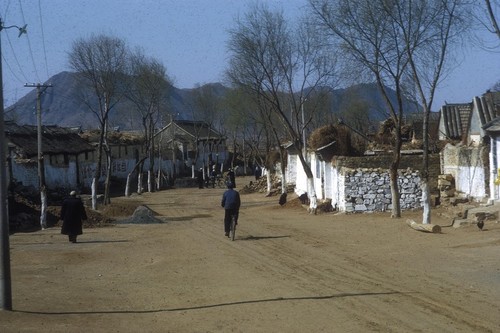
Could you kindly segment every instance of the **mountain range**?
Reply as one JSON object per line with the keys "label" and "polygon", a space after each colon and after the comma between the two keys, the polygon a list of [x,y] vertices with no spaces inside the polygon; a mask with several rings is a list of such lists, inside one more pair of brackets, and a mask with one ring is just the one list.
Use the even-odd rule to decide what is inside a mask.
{"label": "mountain range", "polygon": [[[97,116],[89,109],[82,96],[93,96],[78,80],[75,73],[69,72],[61,72],[46,82],[50,87],[40,88],[42,119],[42,125],[57,125],[63,127],[80,127],[84,129],[92,129],[100,127]],[[332,112],[337,112],[341,107],[342,101],[353,97],[364,102],[369,107],[370,119],[374,121],[384,120],[386,116],[380,111],[386,109],[383,99],[375,84],[360,84],[343,89],[329,89]],[[211,83],[204,86],[191,89],[181,89],[171,86],[168,92],[168,114],[176,115],[176,119],[192,120],[195,96],[199,95],[201,89],[209,88],[213,95],[222,97],[231,90],[220,83]],[[37,125],[36,107],[37,91],[33,89],[14,104],[5,109],[5,119],[13,121],[20,125]],[[109,122],[110,126],[126,130],[139,130],[141,126],[141,119],[138,113],[134,111],[134,107],[130,101],[123,99],[114,106],[110,114]],[[407,101],[405,108],[406,113],[416,112],[417,106]],[[391,97],[395,99],[395,95],[393,91]],[[166,118],[165,123],[170,120]]]}

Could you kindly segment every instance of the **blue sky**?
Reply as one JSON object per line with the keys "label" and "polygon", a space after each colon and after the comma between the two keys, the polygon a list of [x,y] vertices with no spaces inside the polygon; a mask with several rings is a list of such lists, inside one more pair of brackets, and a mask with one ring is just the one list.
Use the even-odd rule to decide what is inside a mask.
{"label": "blue sky", "polygon": [[[228,36],[227,31],[232,27],[237,16],[242,16],[254,1],[250,0],[85,0],[79,1],[61,0],[1,0],[0,15],[6,26],[28,24],[28,34],[18,38],[16,29],[2,30],[1,35],[2,43],[3,77],[5,106],[10,105],[30,91],[24,87],[24,83],[44,83],[52,76],[62,71],[69,70],[67,55],[74,39],[102,33],[125,39],[130,47],[141,47],[145,53],[162,61],[170,77],[174,78],[174,85],[179,88],[192,88],[197,84],[221,81],[228,59],[226,44]],[[470,102],[474,96],[480,95],[500,79],[500,49],[495,53],[476,48],[457,56],[458,65],[438,89],[433,109],[437,110],[444,102]],[[288,18],[294,19],[303,13],[307,0],[261,0],[273,8],[282,8]]]}

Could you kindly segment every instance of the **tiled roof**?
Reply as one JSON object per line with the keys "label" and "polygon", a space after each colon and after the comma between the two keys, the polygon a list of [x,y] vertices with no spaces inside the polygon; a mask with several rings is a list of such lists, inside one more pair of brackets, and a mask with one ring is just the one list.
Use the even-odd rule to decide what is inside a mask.
{"label": "tiled roof", "polygon": [[447,104],[441,107],[441,111],[442,121],[444,125],[445,136],[450,139],[462,139],[463,135],[467,132],[468,127],[472,110],[472,103],[463,103],[459,104]]}
{"label": "tiled roof", "polygon": [[[56,126],[42,126],[42,152],[45,154],[77,154],[94,150],[94,148],[84,140],[73,130]],[[37,156],[38,152],[38,131],[37,126],[23,125],[21,126],[11,122],[6,122],[5,127],[5,135],[8,141],[23,150],[27,157]]]}

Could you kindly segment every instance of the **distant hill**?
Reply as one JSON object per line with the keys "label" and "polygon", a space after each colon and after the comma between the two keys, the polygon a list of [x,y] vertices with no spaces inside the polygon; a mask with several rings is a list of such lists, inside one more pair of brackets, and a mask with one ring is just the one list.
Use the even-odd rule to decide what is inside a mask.
{"label": "distant hill", "polygon": [[[89,129],[98,128],[99,124],[96,116],[83,101],[83,95],[94,96],[91,92],[86,91],[87,88],[82,86],[76,78],[76,74],[69,72],[60,72],[45,83],[53,86],[44,90],[41,98],[42,118],[43,125],[57,125],[63,127],[82,127],[82,129]],[[370,118],[375,121],[385,119],[386,115],[379,110],[385,110],[385,104],[375,84],[361,84],[344,89],[330,89],[331,107],[334,113],[341,108],[344,100],[354,98],[362,100],[370,106]],[[176,119],[192,119],[193,101],[200,88],[186,89],[179,89],[172,86],[168,91],[167,113],[176,115]],[[12,120],[19,124],[36,125],[36,91],[32,90],[13,105],[7,108],[5,116],[6,120]],[[130,102],[123,100],[118,103],[110,114],[110,126],[119,127],[124,130],[136,130],[141,128],[141,119]],[[224,96],[230,89],[219,83],[212,83],[202,88],[209,88],[215,96]],[[406,103],[406,113],[416,112],[416,106]]]}

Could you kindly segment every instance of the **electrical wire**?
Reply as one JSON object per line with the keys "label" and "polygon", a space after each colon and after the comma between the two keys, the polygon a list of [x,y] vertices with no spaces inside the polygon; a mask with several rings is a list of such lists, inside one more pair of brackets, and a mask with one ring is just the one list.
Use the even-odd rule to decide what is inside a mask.
{"label": "electrical wire", "polygon": [[[40,78],[34,57],[31,44],[30,38],[29,34],[27,34],[27,38],[29,51],[33,66],[35,73],[36,78],[38,82],[40,82]],[[19,4],[23,22],[23,24],[26,24],[26,22],[23,9],[22,6],[21,0],[19,0]]]}
{"label": "electrical wire", "polygon": [[38,5],[40,22],[42,38],[42,42],[44,55],[45,66],[46,72],[46,77],[49,78],[49,74],[47,57],[46,46],[44,32],[43,17],[41,7],[41,0],[38,0]]}
{"label": "electrical wire", "polygon": [[[23,83],[28,81],[26,76],[20,63],[18,58],[11,40],[8,34],[5,34],[7,40],[9,45],[12,52],[12,55],[21,75],[23,76],[24,80],[25,81],[19,80],[20,83]],[[11,73],[14,77],[18,78],[18,76],[9,64],[4,57],[3,51],[2,53],[2,57],[4,61],[4,62],[8,67],[9,68]]]}
{"label": "electrical wire", "polygon": [[[10,48],[11,53],[15,63],[17,65],[18,71],[14,70],[10,62],[8,62],[4,52],[2,52],[2,60],[8,69],[10,73],[18,82],[22,84],[27,81],[27,77],[24,72],[23,68],[20,63],[11,40],[8,33],[2,35],[5,36]],[[2,20],[5,24],[5,19],[8,15],[8,13],[11,8],[11,1],[9,0],[6,5],[4,14],[3,15],[4,19]],[[20,79],[20,74],[24,79],[24,80]]]}

